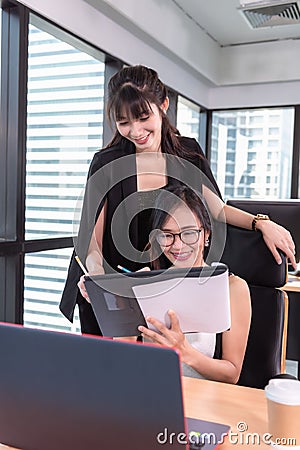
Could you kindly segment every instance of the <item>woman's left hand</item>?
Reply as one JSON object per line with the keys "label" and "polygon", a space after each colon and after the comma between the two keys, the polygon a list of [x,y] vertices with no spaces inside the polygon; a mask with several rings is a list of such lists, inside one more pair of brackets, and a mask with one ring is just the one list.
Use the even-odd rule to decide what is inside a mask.
{"label": "woman's left hand", "polygon": [[279,249],[283,251],[293,266],[296,271],[297,265],[295,258],[295,245],[293,241],[292,237],[289,231],[275,222],[267,220],[259,220],[256,224],[256,228],[261,231],[265,242],[268,247],[272,253],[277,263],[280,264],[282,261],[277,249]]}
{"label": "woman's left hand", "polygon": [[186,340],[185,336],[181,330],[178,318],[176,314],[173,310],[169,310],[168,313],[170,320],[171,325],[169,329],[165,324],[155,318],[149,317],[146,318],[147,322],[154,326],[158,331],[158,332],[147,328],[143,326],[138,327],[139,331],[141,331],[143,336],[149,339],[153,342],[157,344],[169,347],[175,347],[178,351],[182,352],[186,345]]}

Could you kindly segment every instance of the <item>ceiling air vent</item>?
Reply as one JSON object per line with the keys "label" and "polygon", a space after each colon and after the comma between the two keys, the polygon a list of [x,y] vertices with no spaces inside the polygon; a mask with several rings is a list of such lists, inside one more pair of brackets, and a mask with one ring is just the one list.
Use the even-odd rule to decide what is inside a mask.
{"label": "ceiling air vent", "polygon": [[300,15],[299,2],[295,1],[258,1],[254,2],[253,0],[251,2],[244,0],[241,4],[240,10],[252,28],[259,28],[283,25],[291,25],[300,23]]}

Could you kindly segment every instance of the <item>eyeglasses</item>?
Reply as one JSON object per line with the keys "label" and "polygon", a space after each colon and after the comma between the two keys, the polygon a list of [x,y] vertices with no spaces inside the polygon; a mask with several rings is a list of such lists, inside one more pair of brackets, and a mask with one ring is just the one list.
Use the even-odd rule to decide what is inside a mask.
{"label": "eyeglasses", "polygon": [[196,243],[199,239],[200,234],[202,230],[203,229],[191,229],[189,230],[185,230],[179,233],[164,232],[162,231],[157,232],[156,236],[155,237],[159,245],[166,247],[173,245],[175,241],[175,237],[178,236],[182,242],[188,245],[191,245]]}

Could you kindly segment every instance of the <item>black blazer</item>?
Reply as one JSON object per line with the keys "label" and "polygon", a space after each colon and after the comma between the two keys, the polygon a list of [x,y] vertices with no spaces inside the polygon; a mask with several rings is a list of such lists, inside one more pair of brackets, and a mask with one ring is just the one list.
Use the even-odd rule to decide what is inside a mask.
{"label": "black blazer", "polygon": [[[91,236],[94,226],[105,200],[107,200],[107,208],[106,225],[103,238],[103,253],[105,274],[117,270],[118,264],[128,268],[132,271],[136,271],[144,265],[134,261],[136,260],[133,247],[137,249],[138,241],[138,222],[136,216],[136,199],[134,195],[137,191],[135,147],[131,142],[127,141],[125,145],[114,146],[96,153],[90,165],[84,199],[78,237],[74,243],[74,251],[71,259],[67,277],[60,305],[60,311],[72,322],[75,304],[84,301],[77,286],[78,279],[83,274],[74,257],[76,253],[84,263],[85,261]],[[208,163],[199,145],[195,139],[180,137],[181,144],[187,149],[191,150],[191,156],[189,160],[167,155],[167,170],[168,180],[176,182],[180,181],[191,185],[194,189],[201,190],[203,184],[213,190],[221,197],[218,187],[215,181]],[[111,233],[111,227],[117,242],[122,242],[122,248],[116,248]],[[125,238],[129,235],[130,241]]]}

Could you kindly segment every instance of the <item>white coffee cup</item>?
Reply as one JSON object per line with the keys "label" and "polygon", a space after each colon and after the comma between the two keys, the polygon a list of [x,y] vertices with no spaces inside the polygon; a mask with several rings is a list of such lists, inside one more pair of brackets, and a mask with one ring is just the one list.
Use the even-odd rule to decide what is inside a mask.
{"label": "white coffee cup", "polygon": [[300,381],[295,379],[275,378],[270,380],[268,384],[265,388],[265,394],[267,399],[268,411],[268,432],[272,435],[271,440],[272,445],[277,448],[287,448],[300,449]]}

